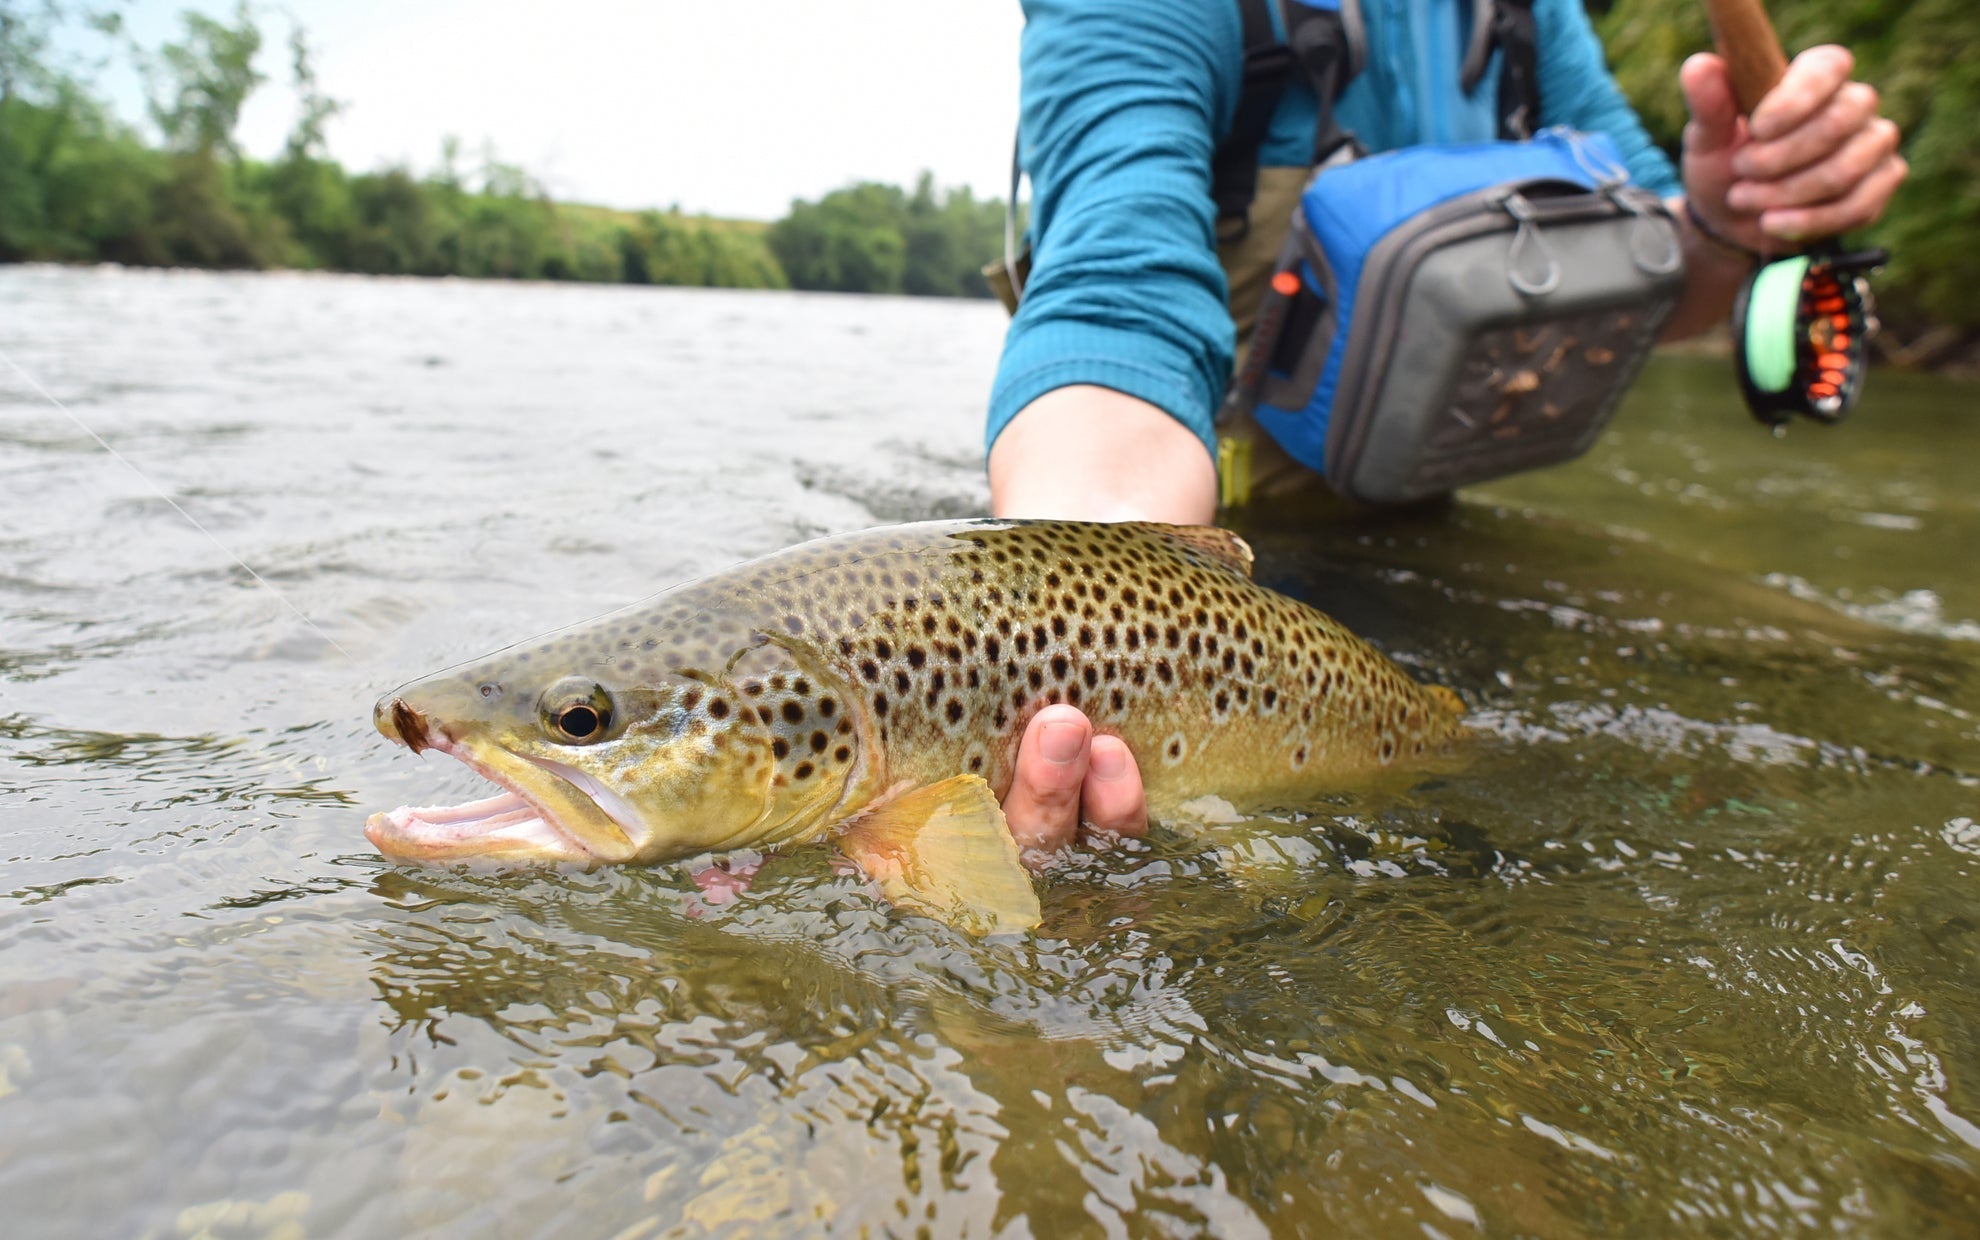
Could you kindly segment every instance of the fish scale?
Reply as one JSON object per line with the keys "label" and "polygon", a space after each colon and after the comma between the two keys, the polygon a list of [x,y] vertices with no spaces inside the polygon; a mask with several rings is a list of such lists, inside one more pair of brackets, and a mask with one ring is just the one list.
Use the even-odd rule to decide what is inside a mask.
{"label": "fish scale", "polygon": [[[1207,527],[977,520],[888,527],[819,540],[677,587],[639,605],[411,684],[379,702],[379,728],[415,748],[442,747],[509,787],[539,815],[536,843],[566,859],[653,860],[736,846],[769,847],[824,835],[914,789],[975,775],[1000,799],[1010,785],[1019,737],[1037,711],[1066,702],[1130,745],[1157,811],[1206,792],[1252,801],[1339,785],[1438,745],[1461,731],[1456,695],[1415,681],[1379,652],[1316,610],[1252,582],[1249,549],[1237,536]],[[389,854],[423,856],[422,810],[374,817],[370,834]]]}

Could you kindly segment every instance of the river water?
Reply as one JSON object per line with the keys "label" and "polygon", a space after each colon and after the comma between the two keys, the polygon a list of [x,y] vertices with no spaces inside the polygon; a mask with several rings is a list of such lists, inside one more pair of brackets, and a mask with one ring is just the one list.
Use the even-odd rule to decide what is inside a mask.
{"label": "river water", "polygon": [[[464,767],[390,747],[370,729],[370,702],[400,681],[812,535],[984,509],[978,426],[1003,322],[992,305],[759,293],[14,267],[1,270],[0,386],[0,1191],[8,1235],[222,1236],[1288,1235],[1969,1234],[1980,1224],[1980,691],[1976,389],[1882,373],[1852,424],[1771,439],[1744,417],[1721,363],[1661,360],[1588,459],[1404,519],[1245,513],[1267,583],[1327,608],[1418,672],[1462,691],[1482,739],[1454,771],[1223,825],[1165,824],[1143,846],[1083,855],[1051,878],[1034,939],[983,943],[884,906],[818,848],[774,859],[739,903],[702,908],[683,869],[487,874],[415,871],[383,863],[359,833],[371,809],[483,795]],[[266,591],[32,388],[28,376],[74,412],[281,592]]]}

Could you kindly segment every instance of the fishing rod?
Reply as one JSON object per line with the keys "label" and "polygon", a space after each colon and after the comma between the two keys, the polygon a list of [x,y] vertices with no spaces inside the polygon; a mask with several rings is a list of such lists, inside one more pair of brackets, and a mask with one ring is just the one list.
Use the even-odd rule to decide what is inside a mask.
{"label": "fishing rod", "polygon": [[[1869,360],[1868,345],[1879,327],[1867,275],[1888,262],[1888,252],[1880,248],[1846,252],[1831,238],[1792,255],[1764,262],[1747,277],[1736,297],[1732,317],[1735,368],[1746,405],[1754,417],[1778,433],[1797,415],[1833,425],[1850,412],[1860,395]],[[1727,65],[1740,111],[1748,117],[1785,75],[1788,62],[1760,0],[1704,0],[1717,50]]]}

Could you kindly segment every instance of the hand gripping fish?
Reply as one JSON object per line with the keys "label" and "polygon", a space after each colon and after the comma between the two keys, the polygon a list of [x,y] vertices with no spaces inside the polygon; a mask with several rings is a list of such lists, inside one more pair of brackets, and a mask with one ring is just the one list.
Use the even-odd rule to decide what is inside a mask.
{"label": "hand gripping fish", "polygon": [[1032,928],[1041,910],[1000,808],[1025,724],[1047,704],[1072,703],[1134,751],[1155,811],[1209,791],[1240,803],[1333,787],[1438,746],[1461,732],[1461,702],[1447,689],[1423,685],[1323,614],[1252,582],[1250,548],[1235,535],[1210,527],[995,520],[898,525],[817,540],[669,590],[636,605],[405,685],[377,703],[376,727],[413,750],[443,750],[509,790],[460,808],[404,808],[370,817],[366,835],[389,858],[437,862],[481,858],[587,863],[654,862],[741,848],[768,850],[830,838],[897,902],[979,934]]}

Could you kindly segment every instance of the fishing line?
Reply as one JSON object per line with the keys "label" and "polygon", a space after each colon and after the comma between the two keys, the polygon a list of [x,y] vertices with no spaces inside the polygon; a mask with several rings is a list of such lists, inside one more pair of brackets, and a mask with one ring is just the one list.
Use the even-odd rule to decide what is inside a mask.
{"label": "fishing line", "polygon": [[305,627],[354,665],[358,662],[350,653],[310,619],[300,607],[264,578],[239,555],[223,543],[187,510],[133,462],[115,449],[68,407],[39,383],[4,352],[0,352],[0,360],[32,388],[63,414],[110,456],[125,466],[202,536],[298,618]]}

